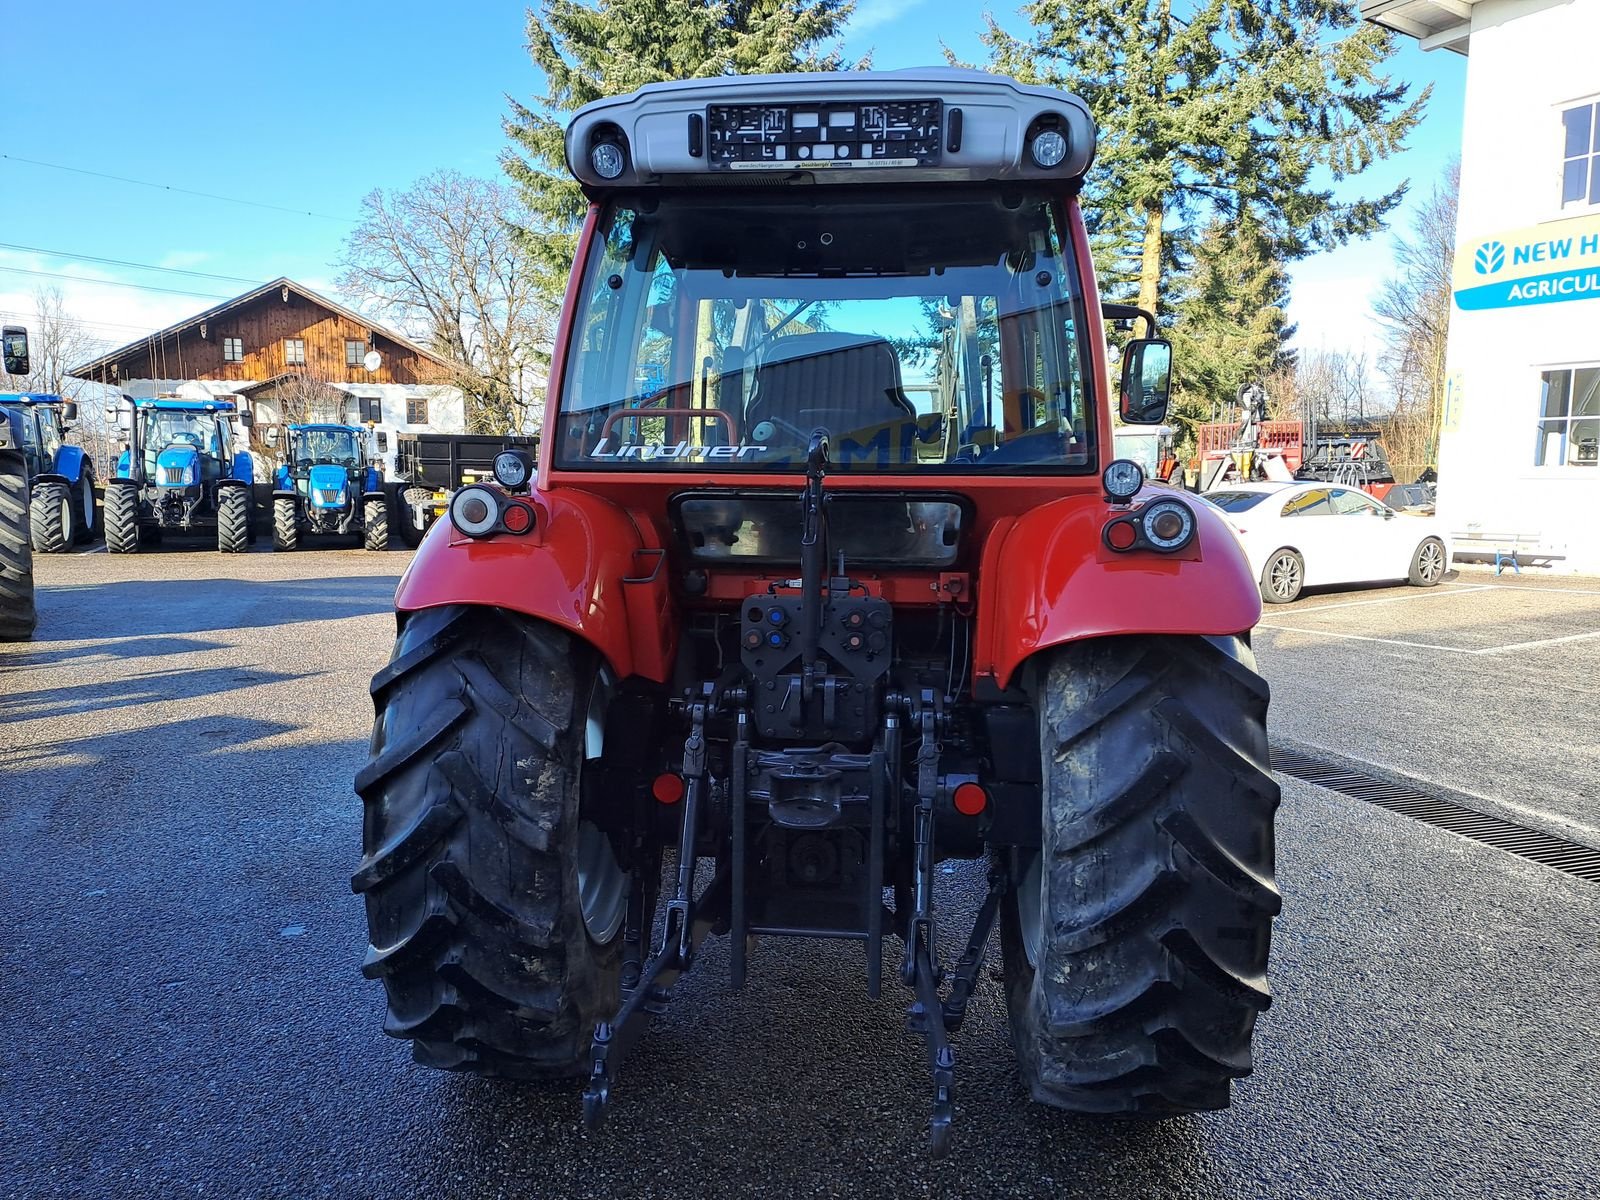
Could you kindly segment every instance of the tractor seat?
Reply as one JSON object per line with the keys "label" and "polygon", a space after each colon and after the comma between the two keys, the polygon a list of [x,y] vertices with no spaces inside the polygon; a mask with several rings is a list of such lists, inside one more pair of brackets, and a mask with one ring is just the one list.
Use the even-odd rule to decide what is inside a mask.
{"label": "tractor seat", "polygon": [[757,367],[744,427],[759,441],[771,436],[757,431],[763,421],[780,421],[806,435],[820,426],[836,436],[896,421],[916,420],[916,410],[903,391],[898,359],[891,344],[881,337],[845,332],[816,332],[780,338]]}

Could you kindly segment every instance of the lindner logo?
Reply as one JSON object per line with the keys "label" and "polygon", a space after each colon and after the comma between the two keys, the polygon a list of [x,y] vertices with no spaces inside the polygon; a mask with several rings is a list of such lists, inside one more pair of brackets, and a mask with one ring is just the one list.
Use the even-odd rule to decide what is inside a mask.
{"label": "lindner logo", "polygon": [[1505,263],[1505,245],[1498,241],[1489,241],[1480,246],[1475,255],[1475,268],[1478,274],[1492,274],[1501,270]]}

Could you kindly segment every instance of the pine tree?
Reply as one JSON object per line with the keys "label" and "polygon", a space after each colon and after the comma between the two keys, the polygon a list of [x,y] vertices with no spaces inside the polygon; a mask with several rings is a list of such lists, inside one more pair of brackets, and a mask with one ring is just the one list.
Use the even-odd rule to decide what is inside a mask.
{"label": "pine tree", "polygon": [[563,115],[601,97],[627,93],[652,82],[736,74],[837,70],[843,65],[840,50],[825,45],[838,37],[855,4],[847,0],[545,0],[528,10],[526,30],[531,60],[546,78],[546,95],[527,105],[514,100],[503,127],[514,145],[502,155],[502,166],[519,188],[540,227],[521,230],[536,258],[541,292],[558,300],[573,259],[577,229],[587,205],[581,190],[565,171]]}
{"label": "pine tree", "polygon": [[1020,79],[1062,88],[1083,97],[1100,127],[1100,142],[1086,214],[1097,239],[1137,247],[1138,304],[1156,312],[1163,279],[1183,250],[1173,230],[1190,235],[1215,219],[1255,226],[1284,262],[1373,233],[1404,196],[1405,186],[1371,198],[1339,199],[1332,186],[1397,151],[1420,118],[1431,88],[1412,98],[1410,86],[1378,73],[1392,51],[1392,35],[1376,26],[1359,24],[1354,5],[1344,0],[1198,0],[1187,18],[1173,12],[1173,0],[1036,0],[1022,9],[1034,28],[1030,39],[1016,39],[991,19],[985,36],[995,68]]}
{"label": "pine tree", "polygon": [[1194,421],[1208,419],[1215,405],[1232,404],[1243,384],[1261,381],[1292,362],[1286,343],[1295,330],[1287,322],[1289,276],[1262,231],[1248,221],[1237,226],[1217,219],[1200,234],[1191,259],[1178,276],[1171,306],[1175,315],[1169,331],[1174,347],[1174,422],[1186,431]]}

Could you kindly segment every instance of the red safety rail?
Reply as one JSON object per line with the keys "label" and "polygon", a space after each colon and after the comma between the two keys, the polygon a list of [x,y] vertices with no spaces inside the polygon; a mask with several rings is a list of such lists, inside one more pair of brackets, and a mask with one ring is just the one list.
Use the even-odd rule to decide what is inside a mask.
{"label": "red safety rail", "polygon": [[[1266,421],[1260,425],[1259,447],[1263,449],[1280,449],[1285,464],[1291,472],[1297,471],[1303,459],[1302,429],[1299,421]],[[1231,448],[1240,428],[1239,423],[1205,423],[1197,426],[1198,456],[1203,461],[1208,455],[1219,454]]]}

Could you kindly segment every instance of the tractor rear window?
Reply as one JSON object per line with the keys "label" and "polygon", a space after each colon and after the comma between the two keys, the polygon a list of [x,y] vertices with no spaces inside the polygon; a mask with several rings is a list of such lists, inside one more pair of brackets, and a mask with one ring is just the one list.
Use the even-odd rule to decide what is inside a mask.
{"label": "tractor rear window", "polygon": [[1046,196],[967,189],[917,191],[830,188],[824,204],[807,191],[663,194],[633,208],[620,201],[608,209],[585,268],[561,401],[557,464],[571,469],[799,471],[813,430],[829,431],[834,472],[1091,472],[1093,423],[1083,370],[1081,294],[1054,204]]}

